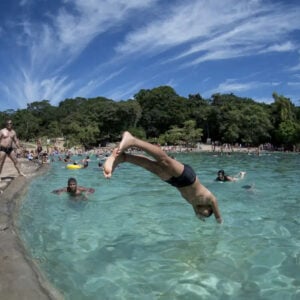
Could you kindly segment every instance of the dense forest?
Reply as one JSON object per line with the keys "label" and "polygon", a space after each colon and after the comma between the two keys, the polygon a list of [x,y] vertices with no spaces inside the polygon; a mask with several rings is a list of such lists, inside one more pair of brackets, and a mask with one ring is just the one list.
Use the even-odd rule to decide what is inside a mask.
{"label": "dense forest", "polygon": [[168,86],[162,86],[152,89],[142,89],[131,99],[117,102],[103,97],[66,99],[62,101],[56,106],[52,106],[49,100],[36,101],[28,104],[26,109],[0,111],[0,122],[4,123],[7,118],[12,119],[19,138],[24,141],[34,141],[38,139],[53,139],[59,137],[64,137],[69,146],[82,145],[88,149],[100,145],[104,146],[108,142],[113,142],[120,139],[121,133],[125,130],[129,130],[138,137],[162,144],[193,144],[210,140],[218,143],[240,144],[244,146],[256,146],[268,143],[287,150],[299,149],[300,143],[300,107],[296,106],[287,98],[276,93],[272,95],[274,100],[272,104],[259,103],[252,99],[238,97],[233,94],[213,94],[210,99],[203,99],[200,94],[190,95],[186,98],[178,95],[174,89]]}

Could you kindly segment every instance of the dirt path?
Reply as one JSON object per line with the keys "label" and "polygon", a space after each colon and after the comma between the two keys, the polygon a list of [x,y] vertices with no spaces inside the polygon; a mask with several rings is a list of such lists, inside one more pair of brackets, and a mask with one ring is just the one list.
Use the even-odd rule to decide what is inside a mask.
{"label": "dirt path", "polygon": [[63,299],[62,295],[52,287],[34,263],[30,260],[19,237],[15,222],[20,202],[26,192],[28,184],[32,178],[42,173],[45,169],[32,162],[25,160],[20,160],[22,171],[27,177],[19,176],[11,161],[7,158],[1,175],[0,190],[1,191],[0,198],[0,291],[1,299],[10,300],[42,300],[46,299],[51,300]]}

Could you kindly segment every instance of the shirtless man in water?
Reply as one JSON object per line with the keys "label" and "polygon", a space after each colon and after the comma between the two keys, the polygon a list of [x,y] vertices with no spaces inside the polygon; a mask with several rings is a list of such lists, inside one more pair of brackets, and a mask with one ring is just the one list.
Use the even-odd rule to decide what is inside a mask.
{"label": "shirtless man in water", "polygon": [[[203,219],[209,217],[214,214],[217,222],[222,224],[222,219],[216,198],[208,189],[201,184],[194,171],[190,166],[181,163],[167,155],[160,147],[149,143],[132,136],[129,132],[125,132],[121,141],[118,147],[114,149],[112,154],[105,162],[103,169],[104,176],[109,179],[118,164],[126,162],[134,164],[143,168],[155,174],[160,178],[178,189],[182,196],[193,208],[198,218]],[[134,155],[124,152],[131,147],[135,147],[141,149],[154,158],[154,160],[142,155]]]}
{"label": "shirtless man in water", "polygon": [[[16,133],[12,128],[12,121],[7,119],[6,123],[6,127],[0,130],[0,175],[1,175],[3,167],[6,157],[7,155],[13,162],[15,167],[18,172],[19,175],[24,176],[26,176],[21,172],[20,168],[15,152],[13,148],[13,142],[17,146],[15,147],[20,148],[19,142]],[[0,176],[0,180],[1,182],[1,178]]]}
{"label": "shirtless man in water", "polygon": [[[92,188],[87,188],[82,186],[78,186],[77,184],[77,180],[74,178],[69,178],[68,181],[68,186],[60,189],[54,190],[51,192],[55,194],[67,193],[71,196],[85,196],[88,194],[94,193],[96,191]],[[84,200],[87,200],[87,198],[84,198]]]}

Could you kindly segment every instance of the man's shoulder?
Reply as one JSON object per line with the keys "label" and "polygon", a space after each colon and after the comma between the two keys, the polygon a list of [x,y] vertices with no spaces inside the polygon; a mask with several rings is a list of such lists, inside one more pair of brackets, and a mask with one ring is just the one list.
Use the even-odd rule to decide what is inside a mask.
{"label": "man's shoulder", "polygon": [[17,135],[15,131],[13,130],[12,129],[9,133],[9,134],[11,138],[15,138]]}

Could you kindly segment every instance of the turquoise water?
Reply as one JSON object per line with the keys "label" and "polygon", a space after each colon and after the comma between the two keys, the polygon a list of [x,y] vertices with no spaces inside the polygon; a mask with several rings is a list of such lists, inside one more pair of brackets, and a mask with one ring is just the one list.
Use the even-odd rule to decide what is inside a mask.
{"label": "turquoise water", "polygon": [[[96,299],[276,299],[300,299],[300,195],[299,190],[300,168],[300,154],[275,154],[258,156],[243,154],[216,157],[207,153],[189,154],[176,154],[177,159],[193,166],[201,181],[217,196],[224,221],[222,225],[217,224],[213,217],[204,223],[196,218],[190,205],[181,198],[177,190],[141,168],[124,163],[116,170],[111,180],[106,180],[96,168],[97,164],[95,157],[87,169],[66,170],[61,162],[54,162],[49,172],[31,183],[28,194],[22,204],[19,228],[32,259],[38,262],[51,282],[69,299],[75,300]],[[67,178],[73,176],[77,178],[79,185],[96,188],[96,192],[85,202],[72,200],[66,194],[60,196],[49,193],[55,189],[66,186]],[[231,176],[242,170],[247,172],[246,177],[238,182],[219,183],[214,181],[217,171],[222,168]],[[250,185],[252,189],[244,189],[245,185]]]}

